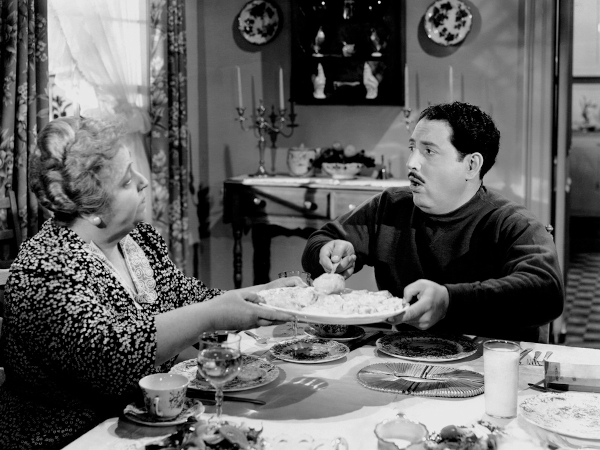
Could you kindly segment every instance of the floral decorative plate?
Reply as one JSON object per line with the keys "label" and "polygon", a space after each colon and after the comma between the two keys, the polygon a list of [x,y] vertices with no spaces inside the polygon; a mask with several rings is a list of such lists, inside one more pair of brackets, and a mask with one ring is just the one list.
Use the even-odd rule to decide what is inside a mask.
{"label": "floral decorative plate", "polygon": [[566,392],[564,393],[544,393],[524,399],[519,406],[521,415],[530,422],[544,429],[563,435],[584,439],[600,439],[600,394]]}
{"label": "floral decorative plate", "polygon": [[[279,368],[268,362],[263,359],[250,355],[242,355],[242,368],[238,376],[224,385],[223,392],[229,392],[246,390],[265,385],[275,380],[279,375]],[[204,391],[213,391],[215,390],[208,380],[197,378],[197,359],[190,359],[179,363],[171,368],[170,373],[176,373],[184,375],[190,379],[190,383],[187,389],[196,389]]]}
{"label": "floral decorative plate", "polygon": [[378,350],[389,355],[394,357],[417,361],[439,362],[452,361],[468,357],[476,353],[478,347],[477,343],[461,336],[438,334],[419,331],[403,331],[398,333],[389,334],[377,340],[376,345]]}
{"label": "floral decorative plate", "polygon": [[362,337],[365,335],[365,331],[362,327],[350,325],[346,333],[341,336],[335,337],[326,337],[319,335],[317,331],[313,327],[307,326],[304,330],[305,333],[309,335],[320,339],[327,340],[334,340],[340,342],[344,342],[354,340]]}
{"label": "floral decorative plate", "polygon": [[457,45],[465,39],[471,29],[472,23],[472,14],[466,4],[460,0],[437,0],[430,5],[426,11],[424,19],[424,26],[428,37],[435,43],[445,46]]}
{"label": "floral decorative plate", "polygon": [[124,412],[125,417],[134,422],[149,426],[158,427],[163,427],[176,425],[185,423],[189,417],[196,416],[204,412],[204,405],[197,399],[186,398],[182,411],[179,415],[171,419],[163,420],[157,418],[149,414],[145,408],[140,408],[133,404],[127,405],[123,412]]}
{"label": "floral decorative plate", "polygon": [[329,340],[309,338],[300,338],[282,342],[271,347],[270,351],[273,356],[284,361],[299,363],[323,363],[341,359],[349,353],[349,348],[345,345],[333,340]]}
{"label": "floral decorative plate", "polygon": [[238,16],[238,28],[243,38],[248,42],[255,45],[263,45],[268,43],[274,39],[280,30],[282,17],[277,5],[267,0],[251,0],[243,6]]}
{"label": "floral decorative plate", "polygon": [[364,386],[374,390],[426,397],[471,397],[482,394],[484,390],[484,382],[483,375],[476,372],[449,367],[407,363],[379,363],[366,366],[357,373],[358,381]]}

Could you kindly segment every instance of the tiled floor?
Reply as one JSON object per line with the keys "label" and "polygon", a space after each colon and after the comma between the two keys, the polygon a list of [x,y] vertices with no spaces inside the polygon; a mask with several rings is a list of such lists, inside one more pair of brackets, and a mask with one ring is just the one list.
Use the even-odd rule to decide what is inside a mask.
{"label": "tiled floor", "polygon": [[600,348],[600,252],[593,253],[580,253],[572,254],[567,278],[566,295],[566,323],[567,331],[565,345],[574,346]]}

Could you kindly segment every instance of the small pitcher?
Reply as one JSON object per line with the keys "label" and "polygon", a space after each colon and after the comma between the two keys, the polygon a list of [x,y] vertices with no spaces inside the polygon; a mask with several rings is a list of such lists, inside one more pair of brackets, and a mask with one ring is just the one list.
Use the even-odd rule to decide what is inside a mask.
{"label": "small pitcher", "polygon": [[289,147],[287,157],[287,164],[290,175],[298,177],[311,176],[314,171],[313,163],[316,157],[316,149],[308,148],[303,146],[290,148]]}

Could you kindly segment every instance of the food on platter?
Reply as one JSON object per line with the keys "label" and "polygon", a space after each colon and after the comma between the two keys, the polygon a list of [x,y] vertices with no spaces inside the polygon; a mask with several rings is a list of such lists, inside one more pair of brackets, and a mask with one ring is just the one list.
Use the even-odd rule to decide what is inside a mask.
{"label": "food on platter", "polygon": [[501,429],[487,422],[481,421],[472,425],[466,426],[448,425],[441,429],[439,433],[433,433],[428,441],[424,442],[426,450],[493,450],[498,448],[498,438],[502,431]]}
{"label": "food on platter", "polygon": [[342,275],[333,273],[325,273],[313,280],[313,287],[318,291],[325,294],[338,294],[344,291],[345,287],[345,279]]}
{"label": "food on platter", "polygon": [[177,432],[156,442],[146,445],[146,450],[152,450],[167,449],[174,450],[178,449],[195,450],[237,450],[241,449],[262,450],[264,447],[264,441],[261,436],[262,430],[253,429],[243,424],[239,425],[227,422],[220,422],[190,419],[188,422],[180,426]]}
{"label": "food on platter", "polygon": [[259,291],[257,295],[268,305],[292,311],[296,311],[304,313],[334,315],[367,315],[399,312],[404,309],[404,304],[402,299],[392,296],[389,291],[382,291],[372,292],[365,290],[357,290],[345,289],[339,294],[323,294],[314,287],[293,286],[295,287],[285,287]]}

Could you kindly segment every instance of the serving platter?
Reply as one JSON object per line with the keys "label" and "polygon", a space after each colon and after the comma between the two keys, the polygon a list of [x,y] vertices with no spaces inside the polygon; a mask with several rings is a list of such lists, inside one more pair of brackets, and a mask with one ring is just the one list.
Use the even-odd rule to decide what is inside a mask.
{"label": "serving platter", "polygon": [[388,311],[382,313],[370,314],[353,314],[343,315],[341,314],[309,313],[293,309],[278,307],[266,304],[261,304],[261,306],[267,307],[279,311],[291,314],[297,317],[298,321],[311,323],[330,324],[353,325],[370,324],[384,321],[401,313],[408,308],[408,305],[392,312]]}
{"label": "serving platter", "polygon": [[398,333],[389,334],[377,340],[376,345],[378,350],[388,355],[393,357],[416,361],[441,362],[453,361],[465,358],[472,355],[477,352],[478,346],[476,342],[462,336],[445,334],[437,334],[420,331],[403,331]]}
{"label": "serving platter", "polygon": [[531,423],[547,430],[560,434],[572,437],[584,439],[600,440],[600,394],[571,392],[559,393],[552,393],[548,392],[527,398],[520,403],[519,407],[521,416]]}
{"label": "serving platter", "polygon": [[[279,368],[265,360],[252,355],[242,355],[242,368],[238,376],[224,385],[223,390],[225,392],[243,391],[265,385],[274,381],[279,375]],[[215,389],[209,381],[205,379],[199,379],[197,376],[197,361],[195,358],[180,362],[171,368],[170,373],[174,373],[181,374],[187,377],[190,381],[188,389],[196,389],[204,391],[215,391]],[[259,377],[248,379],[243,376],[244,369],[249,369],[256,373],[260,373]]]}

